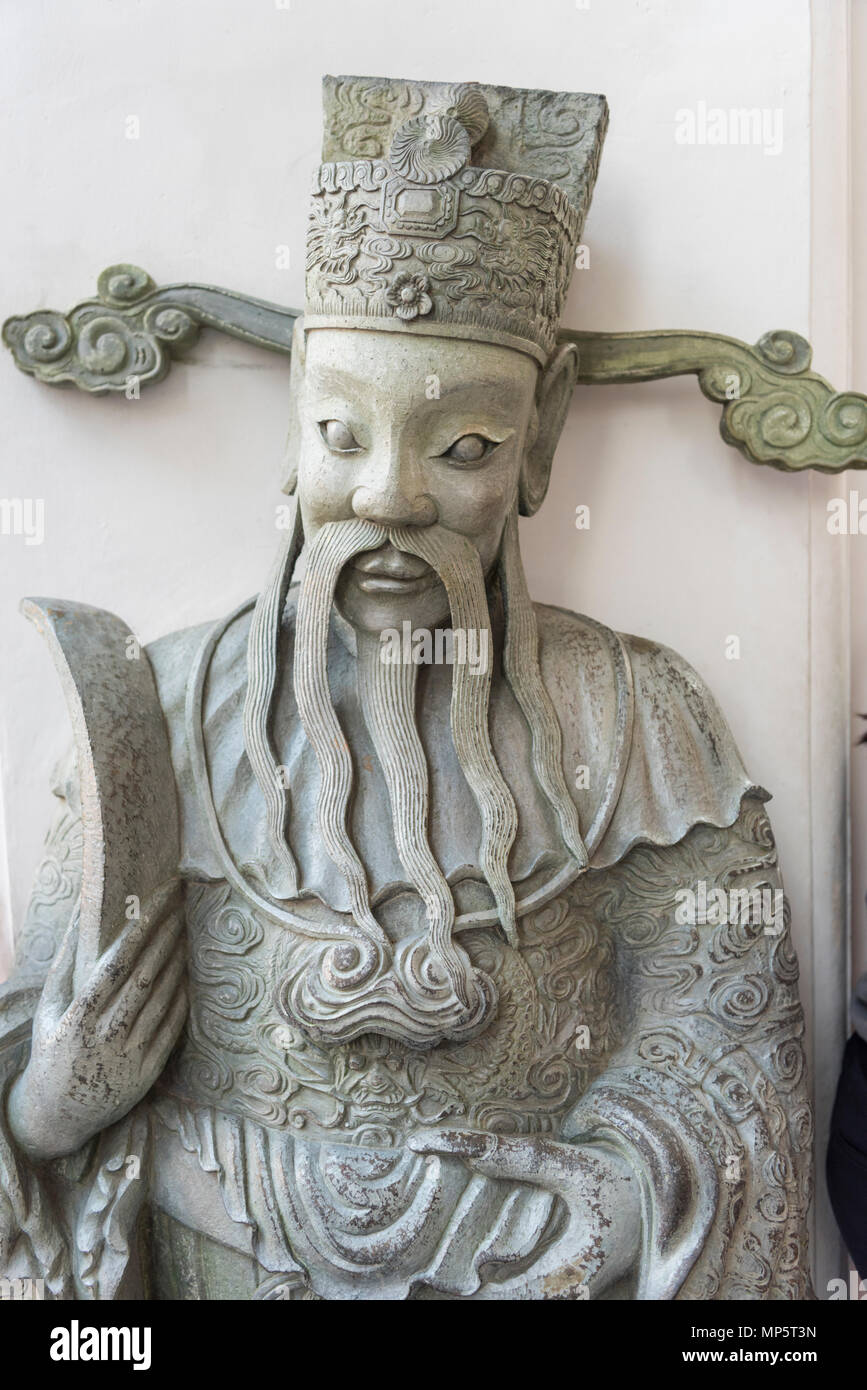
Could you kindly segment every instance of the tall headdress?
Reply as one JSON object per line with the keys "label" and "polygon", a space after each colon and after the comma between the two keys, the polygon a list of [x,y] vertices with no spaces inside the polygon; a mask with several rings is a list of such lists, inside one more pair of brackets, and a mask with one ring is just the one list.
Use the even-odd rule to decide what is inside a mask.
{"label": "tall headdress", "polygon": [[464,338],[516,347],[544,363],[552,351],[593,188],[608,118],[606,98],[595,95],[357,77],[325,77],[323,163],[315,173],[307,245],[305,327],[370,328]]}

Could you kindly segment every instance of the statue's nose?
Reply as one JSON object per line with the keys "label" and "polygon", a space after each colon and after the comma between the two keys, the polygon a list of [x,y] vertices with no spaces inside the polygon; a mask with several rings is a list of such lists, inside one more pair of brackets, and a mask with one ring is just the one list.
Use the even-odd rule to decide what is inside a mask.
{"label": "statue's nose", "polygon": [[375,1062],[371,1068],[368,1077],[368,1086],[371,1091],[375,1093],[380,1093],[388,1089],[392,1083],[392,1079],[389,1073],[385,1071],[380,1062]]}
{"label": "statue's nose", "polygon": [[394,460],[389,466],[380,468],[361,481],[352,496],[353,512],[360,518],[385,526],[430,526],[437,521],[437,509],[432,497],[424,490],[416,469],[409,464],[403,465]]}

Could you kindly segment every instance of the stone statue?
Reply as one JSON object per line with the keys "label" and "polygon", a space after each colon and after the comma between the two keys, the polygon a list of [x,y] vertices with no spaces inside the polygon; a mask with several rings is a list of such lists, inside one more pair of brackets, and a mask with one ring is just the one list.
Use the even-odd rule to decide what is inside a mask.
{"label": "stone statue", "polygon": [[287,493],[298,496],[293,521],[263,594],[215,625],[174,633],[140,653],[119,618],[79,605],[32,599],[27,608],[51,641],[72,708],[76,754],[57,774],[58,813],[0,1007],[0,1265],[6,1278],[41,1278],[47,1296],[110,1299],[765,1299],[809,1296],[806,1232],[812,1130],[795,959],[763,789],[749,779],[712,695],[673,651],[530,600],[519,555],[518,518],[540,508],[578,370],[576,344],[558,342],[558,326],[604,139],[608,107],[600,96],[376,79],[326,78],[324,160],[313,181],[306,305],[293,339]]}

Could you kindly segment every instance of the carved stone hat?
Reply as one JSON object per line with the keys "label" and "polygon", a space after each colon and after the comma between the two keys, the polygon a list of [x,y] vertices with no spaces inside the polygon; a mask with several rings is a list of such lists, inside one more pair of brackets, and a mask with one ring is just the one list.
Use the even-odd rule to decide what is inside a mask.
{"label": "carved stone hat", "polygon": [[315,172],[308,234],[305,327],[373,328],[485,341],[520,349],[544,363],[555,346],[559,321],[591,197],[608,118],[606,98],[596,95],[358,77],[325,77],[323,163]]}

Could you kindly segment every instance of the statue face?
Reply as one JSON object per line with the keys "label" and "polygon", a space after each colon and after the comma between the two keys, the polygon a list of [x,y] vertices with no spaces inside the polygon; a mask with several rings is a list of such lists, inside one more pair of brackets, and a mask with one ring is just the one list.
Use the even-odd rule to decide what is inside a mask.
{"label": "statue face", "polygon": [[[306,542],[312,544],[324,523],[360,519],[394,527],[438,527],[468,539],[477,550],[486,578],[496,561],[506,519],[513,507],[530,430],[535,428],[534,400],[539,371],[528,355],[500,346],[371,330],[322,329],[308,333],[304,377],[298,393],[299,428],[298,489]],[[424,560],[386,545],[360,554],[347,564],[338,584],[337,602],[344,615],[356,626],[372,632],[399,627],[404,620],[432,629],[448,619],[449,606],[443,585]]]}
{"label": "statue face", "polygon": [[[528,721],[542,789],[559,821],[564,845],[582,867],[587,862],[575,808],[564,779],[558,742],[549,736],[557,721],[539,671],[534,612],[520,564],[516,515],[540,504],[578,366],[572,345],[556,350],[542,373],[530,357],[505,347],[361,329],[305,329],[298,323],[293,347],[290,441],[285,486],[298,492],[307,559],[295,615],[292,687],[301,723],[321,770],[318,823],[326,848],[349,888],[353,925],[306,938],[282,984],[283,1014],[321,1040],[342,1043],[372,1032],[420,1047],[477,1035],[497,1012],[496,984],[452,936],[457,905],[428,839],[429,768],[419,726],[419,658],[394,653],[380,640],[385,630],[454,628],[453,636],[491,638],[489,577],[496,566],[503,593],[503,674]],[[334,603],[356,628],[355,695],[387,788],[396,853],[425,913],[425,929],[408,923],[399,940],[390,938],[372,909],[366,870],[353,843],[347,814],[355,767],[329,686],[329,621]],[[507,861],[518,829],[515,801],[490,745],[488,718],[494,662],[430,653],[420,659],[451,682],[449,726],[459,767],[478,808],[481,830],[478,859],[507,939],[516,943],[515,896]],[[271,674],[256,683],[244,717],[256,740],[257,775],[281,828],[289,807],[272,759],[264,758],[278,659],[270,627],[295,556],[294,537],[257,608],[256,668]]]}

